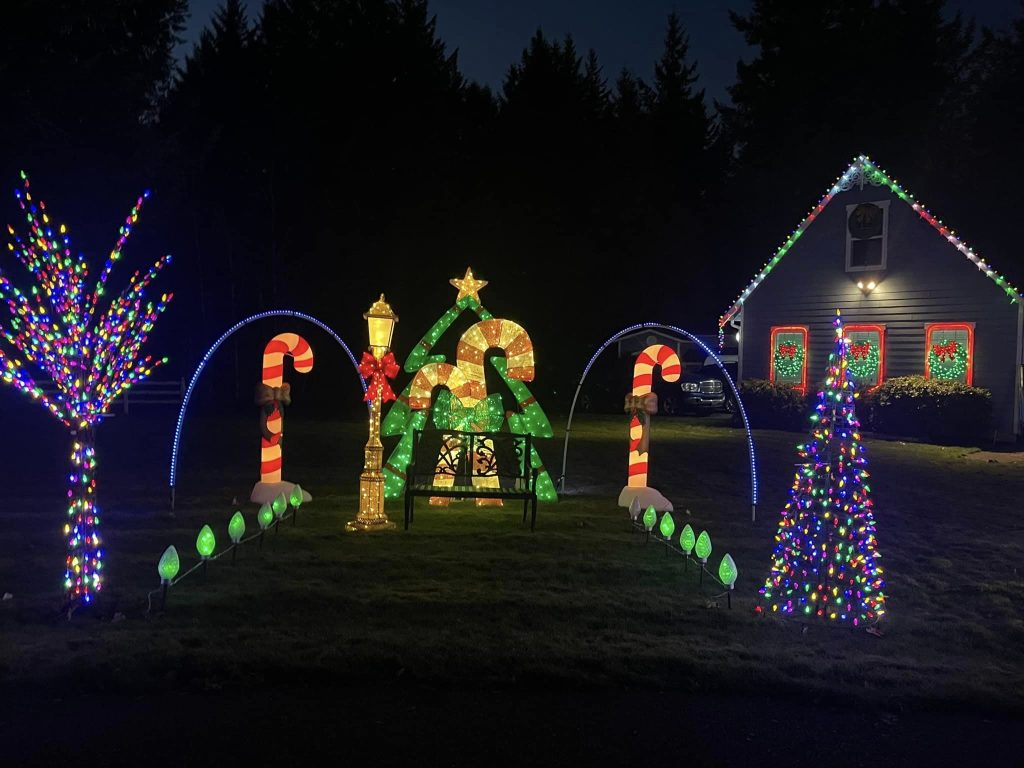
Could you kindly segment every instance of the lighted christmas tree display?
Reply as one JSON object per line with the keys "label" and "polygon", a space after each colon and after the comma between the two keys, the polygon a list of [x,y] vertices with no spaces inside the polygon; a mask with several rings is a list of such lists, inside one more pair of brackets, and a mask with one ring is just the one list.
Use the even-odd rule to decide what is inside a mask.
{"label": "lighted christmas tree display", "polygon": [[838,312],[834,323],[836,335],[824,386],[812,417],[812,440],[797,447],[801,461],[777,533],[770,575],[761,591],[759,609],[797,616],[813,616],[860,626],[875,624],[885,613],[884,579],[879,559],[865,453],[862,446],[855,406],[855,385],[846,362],[850,344]]}
{"label": "lighted christmas tree display", "polygon": [[[0,364],[3,380],[38,401],[70,430],[71,442],[67,518],[64,528],[67,546],[64,586],[68,605],[91,602],[103,584],[103,549],[99,532],[100,516],[96,498],[94,431],[113,401],[167,360],[143,356],[141,350],[158,316],[163,313],[172,296],[165,294],[157,301],[146,301],[146,290],[171,257],[161,257],[145,272],[136,271],[125,289],[102,310],[100,306],[110,275],[134,226],[147,193],[137,199],[97,280],[89,287],[89,267],[83,255],[73,255],[66,225],[54,225],[43,201],[32,198],[28,177],[22,171],[23,189],[14,192],[28,228],[22,237],[11,225],[9,249],[27,270],[35,283],[25,294],[0,271],[0,296],[12,314],[7,324],[0,324]],[[56,394],[48,395],[29,372],[30,367],[52,380]]]}
{"label": "lighted christmas tree display", "polygon": [[[456,303],[443,314],[413,349],[403,367],[413,378],[386,415],[381,428],[382,435],[402,437],[384,466],[386,499],[400,498],[404,491],[406,470],[411,460],[413,430],[424,428],[430,415],[436,428],[469,431],[498,431],[506,422],[511,432],[545,438],[554,436],[550,422],[525,383],[533,379],[533,345],[522,328],[511,321],[496,319],[480,302],[479,292],[488,282],[474,277],[470,268],[464,276],[450,281],[458,290]],[[465,332],[458,345],[456,362],[450,366],[445,355],[431,355],[433,348],[460,316],[467,311],[473,312],[480,321]],[[501,393],[486,394],[483,365],[485,352],[491,348],[501,348],[506,357],[490,357],[490,364],[510,390],[518,406],[518,411],[504,411]],[[538,470],[537,495],[540,500],[552,501],[557,499],[556,491],[536,449],[532,446],[529,460],[533,468]],[[450,387],[436,397],[431,407],[417,396],[413,384],[430,386],[440,384]],[[461,389],[454,383],[463,381]]]}

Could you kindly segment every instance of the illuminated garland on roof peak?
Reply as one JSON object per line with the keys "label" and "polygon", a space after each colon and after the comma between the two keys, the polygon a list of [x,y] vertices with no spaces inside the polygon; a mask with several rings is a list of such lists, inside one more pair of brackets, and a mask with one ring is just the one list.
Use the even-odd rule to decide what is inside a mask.
{"label": "illuminated garland on roof peak", "polygon": [[1024,297],[1006,278],[999,274],[969,246],[938,218],[865,155],[859,155],[851,164],[779,247],[773,256],[755,276],[726,312],[719,318],[720,342],[724,327],[742,308],[744,302],[804,233],[811,224],[838,193],[849,190],[859,177],[877,186],[885,186],[897,197],[909,205],[912,209],[980,270],[1004,290],[1012,302],[1023,301]]}

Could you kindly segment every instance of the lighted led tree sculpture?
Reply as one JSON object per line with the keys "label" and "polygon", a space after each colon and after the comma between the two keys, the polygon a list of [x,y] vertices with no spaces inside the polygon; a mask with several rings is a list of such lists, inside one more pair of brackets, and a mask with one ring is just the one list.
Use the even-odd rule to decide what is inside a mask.
{"label": "lighted led tree sculpture", "polygon": [[[0,365],[3,379],[37,401],[68,428],[72,436],[67,515],[64,531],[67,547],[64,587],[68,605],[91,602],[103,584],[103,550],[99,530],[100,517],[96,493],[94,431],[113,401],[150,374],[157,365],[166,362],[141,353],[153,325],[172,297],[166,293],[156,301],[146,300],[146,290],[171,257],[161,257],[146,272],[136,271],[125,288],[102,309],[100,305],[107,291],[108,279],[131,233],[148,192],[136,201],[97,280],[90,282],[89,266],[82,254],[73,254],[66,225],[54,225],[43,201],[32,198],[28,177],[22,172],[23,188],[14,192],[24,217],[24,234],[9,225],[9,250],[28,271],[34,283],[27,293],[16,287],[5,273],[0,272],[0,299],[6,303],[12,317],[0,326]],[[52,380],[56,393],[47,394],[28,369]]]}
{"label": "lighted led tree sculpture", "polygon": [[[463,277],[450,280],[458,292],[455,305],[448,309],[413,349],[405,361],[404,370],[415,375],[383,420],[381,431],[384,436],[402,436],[384,467],[386,498],[400,498],[405,484],[405,471],[411,460],[413,430],[424,428],[430,415],[438,428],[474,431],[498,431],[506,421],[511,432],[545,438],[552,438],[552,430],[546,415],[526,385],[534,378],[532,342],[523,328],[514,322],[495,318],[480,302],[479,292],[488,282],[474,277],[470,268]],[[458,345],[455,365],[449,364],[444,355],[431,355],[432,349],[460,316],[467,311],[473,312],[479,320],[463,334]],[[483,362],[487,351],[493,348],[501,349],[506,357],[490,357],[490,364],[510,390],[518,405],[519,411],[503,411],[501,393],[487,394]],[[531,447],[530,466],[538,470],[537,493],[539,500],[557,500],[556,491],[535,447]],[[447,387],[430,404],[431,393],[436,386]]]}
{"label": "lighted led tree sculpture", "polygon": [[836,334],[825,383],[812,418],[812,440],[797,447],[801,461],[776,536],[770,575],[761,591],[761,600],[757,610],[847,622],[855,626],[874,625],[885,613],[884,581],[878,553],[865,453],[861,443],[855,405],[855,385],[847,364],[850,341],[845,335],[839,313],[834,322]]}

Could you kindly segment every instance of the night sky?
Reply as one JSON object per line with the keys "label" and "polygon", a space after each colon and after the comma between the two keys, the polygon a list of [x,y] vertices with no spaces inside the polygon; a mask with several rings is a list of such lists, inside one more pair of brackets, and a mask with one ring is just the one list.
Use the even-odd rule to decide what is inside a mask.
{"label": "night sky", "polygon": [[[439,32],[450,49],[458,47],[460,68],[466,76],[499,90],[508,66],[516,60],[538,26],[548,35],[559,38],[571,32],[581,53],[594,47],[610,84],[624,66],[646,80],[652,77],[654,60],[660,55],[666,17],[673,9],[678,12],[691,37],[691,55],[698,61],[701,83],[711,98],[726,100],[726,87],[733,81],[736,60],[750,56],[750,51],[729,22],[728,9],[747,11],[751,0],[704,0],[700,2],[673,2],[669,0],[452,0],[434,0],[429,4],[437,16]],[[1003,28],[1020,10],[1020,0],[950,0],[947,5],[951,12],[959,10],[974,17],[980,25]],[[222,0],[191,0],[192,16],[187,34],[190,46]],[[250,15],[256,16],[261,3],[249,0]]]}

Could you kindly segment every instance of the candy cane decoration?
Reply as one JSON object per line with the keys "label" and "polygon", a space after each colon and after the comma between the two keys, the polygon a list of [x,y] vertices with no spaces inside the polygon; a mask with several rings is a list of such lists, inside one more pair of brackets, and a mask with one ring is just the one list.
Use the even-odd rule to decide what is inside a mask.
{"label": "candy cane decoration", "polygon": [[631,394],[626,396],[626,411],[631,413],[628,476],[628,487],[638,488],[647,486],[649,429],[650,416],[657,412],[657,397],[652,390],[654,368],[660,365],[662,380],[669,382],[677,382],[681,373],[681,364],[678,355],[667,345],[658,344],[649,346],[640,353],[634,365],[633,385]]}
{"label": "candy cane decoration", "polygon": [[[446,386],[465,406],[473,406],[482,399],[480,389],[476,382],[471,382],[460,368],[447,363],[432,363],[422,367],[415,375],[409,389],[409,406],[412,411],[429,409],[431,402],[432,391],[437,386]],[[434,485],[440,487],[450,487],[454,485],[454,475],[445,469],[456,463],[461,453],[461,440],[453,437],[447,439],[442,446],[435,469]],[[431,497],[428,502],[433,505],[447,505],[451,500],[445,497]]]}
{"label": "candy cane decoration", "polygon": [[[462,336],[457,348],[457,366],[465,372],[467,378],[476,385],[481,399],[486,395],[485,373],[483,365],[486,353],[491,347],[505,351],[507,365],[506,374],[509,378],[528,382],[534,380],[535,372],[533,343],[525,329],[513,321],[502,319],[489,319],[474,324]],[[501,483],[497,476],[481,477],[473,476],[473,484],[480,487],[498,487]],[[477,506],[503,506],[502,499],[476,499]],[[480,443],[486,445],[489,441],[481,439]],[[478,461],[478,456],[473,456],[473,462]],[[493,444],[489,452],[493,456]],[[531,457],[524,457],[528,462]]]}
{"label": "candy cane decoration", "polygon": [[[436,386],[446,386],[464,407],[473,407],[487,396],[483,364],[486,352],[492,348],[502,349],[506,355],[508,377],[523,381],[532,381],[535,374],[533,344],[525,329],[510,320],[491,319],[477,322],[463,334],[457,348],[457,365],[434,363],[423,366],[416,374],[410,387],[408,398],[410,410],[423,410],[430,407],[432,391]],[[456,462],[463,448],[459,439],[450,439],[442,446],[435,473],[434,484],[440,487],[451,487],[454,483],[454,476],[444,470],[447,464]],[[473,484],[479,487],[497,487],[500,478],[473,476]],[[477,499],[477,505],[502,505],[501,499]],[[449,502],[447,498],[435,497],[430,499],[430,504],[443,505]]]}
{"label": "candy cane decoration", "polygon": [[[264,350],[262,384],[279,394],[285,387],[283,381],[285,355],[292,355],[294,370],[298,373],[307,373],[313,368],[314,360],[312,349],[305,339],[294,333],[284,333],[276,336],[269,341]],[[271,437],[261,436],[261,483],[279,483],[282,479],[282,449],[280,444],[283,428],[283,415],[278,404],[280,398],[275,396],[272,413],[267,417],[266,428]]]}
{"label": "candy cane decoration", "polygon": [[463,370],[448,363],[432,363],[422,367],[413,378],[408,396],[410,410],[423,410],[430,407],[432,392],[436,386],[445,386],[468,407],[474,405],[483,397],[477,396],[478,388],[467,379]]}
{"label": "candy cane decoration", "polygon": [[491,319],[479,322],[470,327],[461,337],[457,350],[458,367],[465,373],[467,378],[485,388],[483,363],[486,352],[492,348],[499,348],[505,352],[507,363],[507,374],[510,378],[529,382],[533,380],[535,374],[533,344],[526,330],[513,321],[501,319]]}

